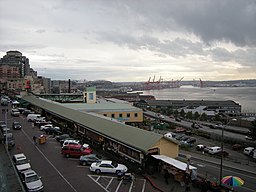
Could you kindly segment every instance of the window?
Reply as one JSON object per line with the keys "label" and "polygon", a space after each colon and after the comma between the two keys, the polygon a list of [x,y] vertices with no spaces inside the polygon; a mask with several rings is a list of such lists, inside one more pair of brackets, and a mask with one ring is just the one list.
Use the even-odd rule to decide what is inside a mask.
{"label": "window", "polygon": [[94,98],[94,94],[93,93],[89,93],[89,100],[93,100]]}
{"label": "window", "polygon": [[114,118],[115,118],[115,114],[111,114],[111,117]]}
{"label": "window", "polygon": [[103,115],[107,117],[107,114],[103,114]]}
{"label": "window", "polygon": [[119,118],[122,118],[124,116],[121,114],[119,114]]}
{"label": "window", "polygon": [[127,118],[130,118],[130,113],[127,113]]}
{"label": "window", "polygon": [[138,117],[138,113],[136,113],[135,112],[134,117]]}

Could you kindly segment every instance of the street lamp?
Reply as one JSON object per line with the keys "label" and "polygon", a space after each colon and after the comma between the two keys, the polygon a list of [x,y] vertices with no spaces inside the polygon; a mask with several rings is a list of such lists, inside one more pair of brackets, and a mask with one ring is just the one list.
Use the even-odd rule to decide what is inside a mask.
{"label": "street lamp", "polygon": [[223,144],[224,130],[226,127],[227,126],[233,121],[237,121],[237,119],[233,118],[235,119],[231,119],[227,124],[226,122],[226,125],[222,127],[221,142],[221,155],[220,170],[219,185],[220,186],[221,186],[222,174],[223,160]]}
{"label": "street lamp", "polygon": [[6,114],[5,115],[5,122],[6,126],[5,137],[5,142],[6,148],[8,151],[8,142],[7,129],[8,125],[7,127],[7,114],[8,110],[9,109],[6,108],[2,109],[2,113]]}

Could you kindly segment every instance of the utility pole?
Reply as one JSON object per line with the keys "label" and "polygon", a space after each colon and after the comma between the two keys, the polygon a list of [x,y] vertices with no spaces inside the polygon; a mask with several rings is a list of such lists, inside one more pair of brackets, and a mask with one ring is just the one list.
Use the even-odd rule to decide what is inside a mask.
{"label": "utility pole", "polygon": [[5,122],[6,126],[5,137],[5,142],[6,148],[8,151],[8,142],[7,129],[8,125],[7,127],[7,116],[8,108],[3,108],[2,111],[3,114],[5,114]]}

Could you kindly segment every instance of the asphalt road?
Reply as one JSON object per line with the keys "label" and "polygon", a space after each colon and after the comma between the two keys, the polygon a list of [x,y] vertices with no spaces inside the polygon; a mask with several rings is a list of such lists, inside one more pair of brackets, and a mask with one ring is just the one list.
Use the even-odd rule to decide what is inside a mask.
{"label": "asphalt road", "polygon": [[[13,134],[14,134],[16,146],[10,150],[10,155],[20,153],[24,153],[30,161],[33,170],[35,170],[41,178],[44,185],[44,191],[51,192],[61,191],[62,192],[79,192],[86,191],[101,192],[105,191],[128,192],[133,192],[156,191],[156,190],[152,188],[151,184],[142,177],[136,176],[136,180],[133,182],[121,181],[117,179],[116,175],[110,174],[104,174],[98,175],[91,173],[88,166],[79,166],[79,160],[75,158],[66,158],[61,155],[61,148],[60,143],[55,140],[52,136],[47,136],[46,144],[39,144],[35,145],[32,138],[35,136],[39,137],[43,132],[37,127],[32,128],[32,123],[27,121],[25,116],[20,115],[20,117],[12,117],[8,112],[8,127],[11,127],[12,122],[15,120],[20,122],[22,126],[22,130],[12,130]],[[1,120],[4,120],[3,116],[1,114]],[[111,160],[111,157],[107,158]]]}

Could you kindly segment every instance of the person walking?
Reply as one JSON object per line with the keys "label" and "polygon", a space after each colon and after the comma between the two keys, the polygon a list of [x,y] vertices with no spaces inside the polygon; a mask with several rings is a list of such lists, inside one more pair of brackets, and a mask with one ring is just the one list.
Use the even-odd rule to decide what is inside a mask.
{"label": "person walking", "polygon": [[35,145],[37,145],[37,143],[36,138],[37,140],[36,136],[33,136],[33,140]]}

